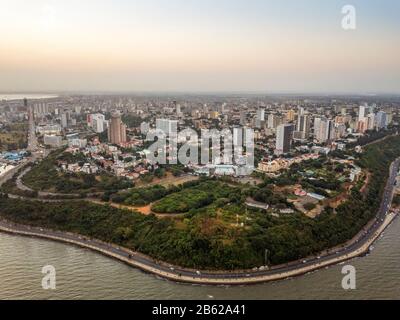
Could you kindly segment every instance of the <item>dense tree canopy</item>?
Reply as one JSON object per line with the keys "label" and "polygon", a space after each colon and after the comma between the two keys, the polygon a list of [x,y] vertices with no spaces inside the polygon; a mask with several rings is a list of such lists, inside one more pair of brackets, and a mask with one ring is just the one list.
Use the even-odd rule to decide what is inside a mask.
{"label": "dense tree canopy", "polygon": [[23,223],[74,232],[122,245],[166,261],[193,268],[224,269],[233,269],[250,268],[264,264],[265,250],[269,250],[269,262],[274,265],[305,257],[342,243],[353,237],[377,212],[391,161],[400,155],[400,137],[396,136],[366,147],[364,152],[357,161],[359,165],[371,172],[371,177],[366,194],[353,190],[348,200],[339,206],[335,211],[327,209],[314,220],[299,213],[278,217],[271,216],[259,210],[245,208],[244,202],[249,193],[253,193],[257,200],[270,201],[273,196],[269,190],[269,184],[274,182],[268,180],[257,187],[242,187],[211,180],[201,180],[170,189],[158,186],[133,190],[123,195],[121,201],[128,201],[134,204],[155,202],[171,211],[179,210],[182,202],[182,217],[171,219],[160,219],[152,215],[146,216],[130,211],[83,202],[43,203],[35,201],[22,201],[0,197],[0,215],[8,219]]}

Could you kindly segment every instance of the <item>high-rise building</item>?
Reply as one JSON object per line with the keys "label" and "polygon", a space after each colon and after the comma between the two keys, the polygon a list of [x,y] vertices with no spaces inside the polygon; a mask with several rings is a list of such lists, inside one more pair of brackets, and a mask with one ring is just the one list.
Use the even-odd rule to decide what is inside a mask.
{"label": "high-rise building", "polygon": [[67,128],[68,126],[68,117],[67,113],[62,113],[61,116],[61,124],[62,128]]}
{"label": "high-rise building", "polygon": [[363,121],[365,117],[366,113],[366,107],[364,106],[359,106],[359,114],[358,121]]}
{"label": "high-rise building", "polygon": [[289,123],[290,122],[294,121],[295,117],[295,111],[291,109],[292,110],[289,110],[286,114],[286,119]]}
{"label": "high-rise building", "polygon": [[240,114],[240,124],[241,126],[245,126],[246,124],[246,113],[245,111],[241,111]]}
{"label": "high-rise building", "polygon": [[89,126],[97,133],[101,133],[105,131],[107,126],[107,123],[103,114],[98,113],[96,114],[92,114],[88,115],[88,126]]}
{"label": "high-rise building", "polygon": [[375,114],[373,113],[372,113],[368,115],[367,120],[367,129],[370,130],[374,130],[376,126]]}
{"label": "high-rise building", "polygon": [[122,123],[121,117],[122,116],[118,113],[111,115],[111,118],[108,130],[108,139],[110,143],[119,145],[117,144],[125,143],[127,140],[126,129],[126,125]]}
{"label": "high-rise building", "polygon": [[233,145],[236,149],[236,147],[241,147],[243,144],[243,128],[240,128],[236,127],[234,128],[233,129]]}
{"label": "high-rise building", "polygon": [[322,118],[318,117],[314,119],[314,136],[315,140],[319,143],[325,143],[331,141],[335,139],[335,128],[333,120],[329,120],[324,117]]}
{"label": "high-rise building", "polygon": [[336,124],[335,127],[335,139],[340,139],[345,136],[346,132],[346,128],[347,129],[345,124]]}
{"label": "high-rise building", "polygon": [[299,116],[297,122],[297,128],[296,133],[297,131],[296,137],[303,140],[306,139],[308,139],[310,135],[310,116],[306,114]]}
{"label": "high-rise building", "polygon": [[368,129],[368,119],[366,118],[362,119],[364,120],[359,120],[357,123],[357,132],[360,133],[364,134]]}
{"label": "high-rise building", "polygon": [[376,116],[376,126],[378,129],[379,130],[387,127],[387,116],[386,112],[382,111],[379,111]]}
{"label": "high-rise building", "polygon": [[36,117],[43,116],[49,113],[49,107],[47,103],[35,103],[33,107],[34,113]]}
{"label": "high-rise building", "polygon": [[265,122],[265,109],[263,108],[259,108],[257,111],[255,125],[257,128],[261,128]]}
{"label": "high-rise building", "polygon": [[290,152],[292,144],[294,128],[294,125],[290,124],[282,124],[284,125],[279,125],[277,129],[276,142],[275,154],[277,155],[281,155]]}
{"label": "high-rise building", "polygon": [[267,128],[271,129],[275,128],[274,125],[274,119],[275,115],[273,114],[269,114],[268,117],[267,124]]}
{"label": "high-rise building", "polygon": [[278,127],[280,125],[284,123],[284,120],[282,116],[275,114],[269,114],[268,116],[267,127],[270,129],[274,129]]}

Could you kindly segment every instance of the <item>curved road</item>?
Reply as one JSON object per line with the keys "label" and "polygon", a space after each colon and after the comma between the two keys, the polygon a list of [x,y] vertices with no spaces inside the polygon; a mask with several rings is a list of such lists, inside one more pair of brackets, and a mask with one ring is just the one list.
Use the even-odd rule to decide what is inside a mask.
{"label": "curved road", "polygon": [[392,200],[395,181],[400,163],[400,157],[391,164],[390,171],[380,207],[376,217],[355,239],[342,248],[329,250],[323,255],[305,260],[292,262],[288,264],[274,267],[270,269],[264,267],[253,271],[235,271],[231,272],[225,271],[218,272],[204,271],[199,271],[177,267],[158,261],[139,253],[114,245],[75,234],[30,227],[16,224],[6,221],[0,221],[0,231],[29,236],[39,237],[73,244],[96,251],[124,262],[128,264],[146,271],[171,280],[190,283],[220,285],[249,284],[283,279],[300,275],[331,265],[345,261],[367,253],[369,248],[397,215],[389,212]]}

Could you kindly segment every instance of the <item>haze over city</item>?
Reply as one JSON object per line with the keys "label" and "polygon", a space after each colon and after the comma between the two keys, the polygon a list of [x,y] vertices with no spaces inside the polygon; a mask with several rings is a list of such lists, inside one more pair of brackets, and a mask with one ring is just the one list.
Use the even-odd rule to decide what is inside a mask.
{"label": "haze over city", "polygon": [[341,26],[342,8],[348,1],[306,1],[302,0],[266,1],[255,0],[213,1],[152,0],[148,1],[101,0],[75,1],[44,1],[0,0],[0,7],[0,92],[47,91],[184,91],[203,92],[212,91],[247,92],[400,93],[400,45],[398,39],[400,2],[394,0],[374,1],[351,1],[357,11],[357,29],[344,31]]}

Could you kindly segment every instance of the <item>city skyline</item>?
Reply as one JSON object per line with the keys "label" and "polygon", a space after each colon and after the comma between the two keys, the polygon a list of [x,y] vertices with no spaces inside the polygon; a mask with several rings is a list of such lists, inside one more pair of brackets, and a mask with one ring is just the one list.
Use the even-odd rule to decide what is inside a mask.
{"label": "city skyline", "polygon": [[347,1],[332,1],[322,4],[315,0],[305,1],[221,1],[216,4],[209,1],[149,1],[144,4],[137,1],[88,1],[81,3],[74,1],[4,1],[0,2],[0,32],[2,39],[0,58],[0,92],[75,92],[217,92],[316,93],[360,93],[365,94],[400,93],[400,60],[400,46],[397,41],[399,24],[395,17],[400,5],[397,1],[353,1],[357,14],[357,30],[343,30],[341,26],[343,15],[341,11]]}

